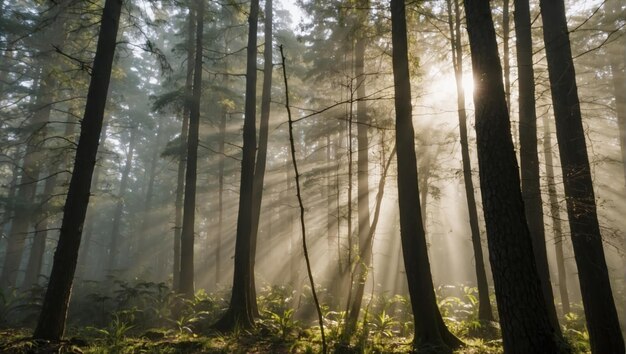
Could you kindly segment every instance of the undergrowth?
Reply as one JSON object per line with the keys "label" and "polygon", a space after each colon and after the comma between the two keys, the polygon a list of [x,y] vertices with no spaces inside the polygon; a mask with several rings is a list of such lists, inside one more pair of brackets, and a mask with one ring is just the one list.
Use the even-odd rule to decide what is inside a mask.
{"label": "undergrowth", "polygon": [[[104,283],[88,282],[76,288],[70,308],[65,340],[58,343],[31,340],[30,335],[40,308],[43,288],[38,287],[25,292],[15,291],[0,294],[0,353],[7,353],[161,353],[318,353],[321,349],[320,330],[311,314],[311,302],[304,291],[299,292],[287,286],[266,286],[258,293],[259,317],[253,330],[237,330],[227,334],[214,331],[211,326],[227,308],[227,292],[207,293],[200,289],[191,301],[175,294],[164,283],[138,282],[131,283],[111,279]],[[337,353],[406,353],[411,351],[413,326],[410,302],[408,296],[381,294],[364,298],[362,316],[353,335],[347,340],[343,336],[345,312],[324,307],[324,324],[330,348]],[[452,332],[463,340],[466,345],[455,353],[477,353],[491,354],[502,353],[502,345],[497,322],[483,323],[478,318],[477,290],[467,286],[442,286],[437,289],[438,304],[444,320]],[[580,306],[573,306],[573,312],[566,315],[562,323],[564,335],[575,353],[589,353],[589,340]]]}

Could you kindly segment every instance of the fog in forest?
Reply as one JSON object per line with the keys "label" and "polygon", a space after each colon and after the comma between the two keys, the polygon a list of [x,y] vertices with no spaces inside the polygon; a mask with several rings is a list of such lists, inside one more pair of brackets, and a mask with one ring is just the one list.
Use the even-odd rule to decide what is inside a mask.
{"label": "fog in forest", "polygon": [[[73,344],[88,352],[135,352],[127,338],[142,338],[146,352],[292,352],[379,353],[416,351],[420,353],[554,353],[561,344],[572,353],[623,353],[626,319],[626,6],[619,0],[498,1],[446,0],[407,2],[396,0],[222,2],[198,0],[0,1],[0,335],[17,341],[0,340],[0,352],[28,352],[18,344],[34,339],[86,338]],[[567,31],[547,32],[559,24],[564,4]],[[409,75],[401,75],[400,58]],[[197,343],[185,348],[171,343]]]}

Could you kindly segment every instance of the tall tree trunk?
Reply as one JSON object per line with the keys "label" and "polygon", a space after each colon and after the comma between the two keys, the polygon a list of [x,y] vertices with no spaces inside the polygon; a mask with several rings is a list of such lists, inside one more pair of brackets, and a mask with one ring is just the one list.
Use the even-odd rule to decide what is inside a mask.
{"label": "tall tree trunk", "polygon": [[479,167],[482,199],[488,239],[490,258],[502,331],[504,350],[508,353],[557,353],[559,349],[554,330],[551,325],[533,255],[531,236],[526,221],[516,158],[513,145],[496,39],[489,2],[481,0],[464,0],[470,44],[474,79],[474,96]]}
{"label": "tall tree trunk", "polygon": [[[272,0],[265,0],[264,45],[264,58],[263,81],[259,135],[259,141],[254,172],[251,224],[251,258],[250,299],[256,299],[256,290],[254,274],[259,222],[261,211],[265,173],[267,157],[270,111],[272,76],[272,70],[273,66],[272,61]],[[251,301],[251,306],[253,314],[258,317],[259,315],[256,301]]]}
{"label": "tall tree trunk", "polygon": [[558,336],[561,336],[560,326],[558,321],[551,282],[546,246],[543,213],[543,205],[541,195],[539,163],[537,141],[537,124],[533,62],[530,9],[528,1],[515,1],[514,8],[514,13],[516,37],[516,46],[518,69],[519,97],[519,138],[521,169],[521,184],[527,222],[532,239],[536,265],[551,324]]}
{"label": "tall tree trunk", "polygon": [[90,187],[98,146],[98,141],[101,128],[114,55],[122,5],[122,0],[106,0],[100,25],[100,30],[84,115],[81,125],[81,129],[72,176],[66,201],[59,239],[55,253],[49,284],[44,299],[40,316],[33,337],[38,339],[59,340],[63,334],[72,284],[78,256],[82,228],[88,204]]}
{"label": "tall tree trunk", "polygon": [[139,127],[131,128],[129,140],[128,150],[120,182],[119,192],[118,192],[116,205],[113,218],[109,252],[106,269],[111,275],[117,266],[119,246],[121,243],[121,228],[123,216],[125,194],[126,194],[130,172],[132,168],[133,157],[137,138],[135,135]]}
{"label": "tall tree trunk", "polygon": [[556,130],[564,183],[570,229],[589,334],[591,347],[594,353],[625,353],[624,343],[613,297],[602,242],[598,219],[594,192],[577,89],[574,64],[572,58],[564,4],[563,0],[540,0],[540,6],[543,22],[544,38],[556,125]]}
{"label": "tall tree trunk", "polygon": [[189,130],[187,144],[187,154],[184,197],[184,206],[181,235],[180,258],[180,274],[178,292],[183,294],[188,298],[193,298],[195,293],[194,286],[194,237],[196,197],[197,163],[197,157],[199,142],[200,104],[202,89],[202,65],[203,43],[204,0],[196,0],[196,37],[194,70],[193,81],[193,95],[190,102]]}
{"label": "tall tree trunk", "polygon": [[552,225],[554,236],[556,260],[557,265],[558,283],[561,300],[563,315],[571,312],[567,283],[567,280],[563,247],[564,238],[562,230],[561,219],[561,212],[556,189],[556,185],[554,173],[552,151],[552,142],[550,128],[550,123],[545,115],[543,120],[544,132],[544,149],[549,200]]}
{"label": "tall tree trunk", "polygon": [[173,289],[178,289],[180,284],[181,238],[183,211],[183,205],[185,189],[185,175],[187,156],[187,151],[189,127],[189,114],[193,91],[193,78],[195,62],[195,43],[196,21],[196,12],[192,5],[189,9],[188,20],[187,47],[187,67],[185,87],[185,96],[182,117],[182,123],[180,139],[180,145],[175,206],[174,248],[173,273]]}
{"label": "tall tree trunk", "polygon": [[252,304],[256,299],[251,298],[250,287],[254,274],[251,274],[251,260],[254,256],[251,252],[251,229],[256,140],[255,118],[256,114],[256,61],[257,53],[256,49],[259,5],[258,0],[252,0],[249,15],[249,28],[247,48],[246,86],[245,105],[245,115],[243,131],[243,147],[239,204],[235,250],[233,287],[229,307],[227,311],[215,325],[216,329],[228,331],[238,327],[248,328],[254,326],[254,320]]}
{"label": "tall tree trunk", "polygon": [[467,117],[465,99],[465,92],[463,82],[463,51],[461,39],[461,15],[460,11],[459,0],[447,0],[449,29],[451,36],[452,55],[457,93],[457,101],[459,124],[463,174],[466,199],[468,209],[471,234],[471,238],[475,261],[475,269],[477,282],[479,306],[479,319],[483,321],[494,321],[493,313],[489,296],[489,287],[486,272],[479,226],[477,207],[474,192],[474,185],[472,177],[471,163],[469,150],[467,126]]}
{"label": "tall tree trunk", "polygon": [[[359,23],[361,35],[357,35],[355,47],[355,68],[357,103],[357,190],[358,194],[357,205],[358,230],[359,240],[358,246],[359,254],[356,266],[356,290],[348,312],[345,331],[349,337],[355,329],[361,308],[367,274],[371,261],[371,247],[369,247],[370,221],[369,198],[369,147],[368,128],[369,120],[367,116],[365,72],[365,60],[366,40],[363,33],[367,24],[367,10],[363,10],[359,10]],[[364,0],[358,5],[364,9],[369,6],[369,0]]]}
{"label": "tall tree trunk", "polygon": [[414,319],[414,345],[417,349],[424,348],[439,352],[451,352],[451,348],[444,340],[438,320],[440,316],[437,306],[433,285],[424,230],[421,217],[416,159],[415,152],[414,132],[412,120],[411,93],[409,77],[405,5],[403,0],[391,0],[392,44],[393,71],[395,88],[396,134],[398,174],[398,190],[402,249]]}

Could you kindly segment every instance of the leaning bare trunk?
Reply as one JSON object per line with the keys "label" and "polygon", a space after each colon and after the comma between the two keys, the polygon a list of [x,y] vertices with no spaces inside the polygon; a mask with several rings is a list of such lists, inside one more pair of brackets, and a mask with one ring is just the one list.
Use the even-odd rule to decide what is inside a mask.
{"label": "leaning bare trunk", "polygon": [[533,250],[550,321],[557,335],[561,336],[560,326],[558,321],[550,277],[546,246],[543,213],[543,205],[541,196],[539,162],[537,144],[537,123],[535,95],[535,88],[532,52],[531,22],[529,5],[528,1],[515,1],[515,10],[514,15],[515,21],[519,92],[519,140],[521,167],[521,176],[522,196],[524,201],[526,218],[533,243]]}
{"label": "leaning bare trunk", "polygon": [[90,186],[98,148],[98,142],[101,129],[114,55],[122,5],[122,0],[107,0],[104,6],[95,58],[80,135],[76,152],[73,172],[65,205],[61,229],[48,286],[42,307],[41,313],[33,337],[38,339],[59,340],[63,334],[72,284],[78,256],[82,228],[89,200]]}
{"label": "leaning bare trunk", "polygon": [[516,158],[513,144],[495,33],[489,2],[480,0],[464,0],[470,44],[475,88],[474,95],[479,168],[483,206],[489,246],[489,252],[502,331],[504,350],[508,353],[557,353],[559,347],[550,321],[533,255],[531,236],[526,221]]}
{"label": "leaning bare trunk", "polygon": [[398,177],[398,191],[400,215],[401,237],[403,256],[414,318],[414,347],[419,348],[437,348],[438,352],[451,352],[451,348],[445,340],[438,321],[440,317],[437,307],[429,261],[425,234],[422,222],[419,195],[416,157],[414,147],[414,132],[412,120],[411,93],[409,77],[406,20],[404,0],[391,0],[391,7],[393,55],[393,70],[395,89],[396,131]]}
{"label": "leaning bare trunk", "polygon": [[563,0],[540,0],[541,13],[543,21],[544,37],[556,127],[570,229],[582,296],[592,352],[597,353],[624,353],[625,349],[607,268],[598,218],[595,197],[577,88],[575,70],[571,50]]}

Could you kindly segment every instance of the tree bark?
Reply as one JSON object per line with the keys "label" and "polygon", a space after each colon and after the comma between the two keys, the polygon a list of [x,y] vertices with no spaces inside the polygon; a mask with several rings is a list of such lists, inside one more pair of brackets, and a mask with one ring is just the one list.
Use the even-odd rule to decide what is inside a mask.
{"label": "tree bark", "polygon": [[256,49],[259,5],[258,0],[252,0],[249,15],[249,28],[247,48],[246,86],[245,105],[245,115],[243,131],[243,147],[239,204],[235,250],[233,287],[229,307],[225,314],[214,326],[217,330],[229,331],[235,328],[249,328],[254,326],[254,317],[252,303],[255,299],[251,298],[251,279],[254,275],[250,273],[253,255],[251,245],[252,198],[253,194],[256,140],[255,118],[256,114],[256,61],[257,53]]}
{"label": "tree bark", "polygon": [[531,237],[526,221],[518,171],[511,133],[496,39],[489,2],[481,0],[464,0],[470,44],[474,79],[474,96],[479,167],[482,199],[489,246],[489,250],[502,332],[504,349],[508,353],[557,353],[559,347],[548,314],[533,254]]}
{"label": "tree bark", "polygon": [[597,353],[625,353],[624,342],[611,289],[599,225],[594,192],[577,89],[575,69],[572,57],[564,5],[562,0],[540,0],[540,6],[543,23],[544,37],[556,127],[557,138],[562,169],[570,229],[581,290],[592,352]]}
{"label": "tree bark", "polygon": [[519,138],[521,169],[521,185],[526,217],[533,244],[533,250],[550,321],[557,335],[561,338],[561,333],[555,306],[547,255],[543,214],[543,205],[541,196],[539,164],[537,143],[537,124],[533,62],[530,9],[528,1],[515,1],[515,10],[514,14],[516,37],[516,46],[518,69],[519,97]]}
{"label": "tree bark", "polygon": [[433,285],[424,230],[421,217],[416,159],[414,147],[414,133],[412,120],[411,91],[409,77],[406,21],[404,0],[391,0],[392,42],[393,49],[392,53],[395,94],[397,159],[398,171],[398,190],[402,249],[415,325],[413,346],[417,349],[429,350],[436,353],[451,352],[451,348],[444,341],[438,321],[439,316]]}
{"label": "tree bark", "polygon": [[187,145],[187,155],[185,179],[184,202],[184,206],[181,235],[180,254],[180,272],[178,292],[182,293],[185,297],[192,299],[195,294],[194,285],[194,239],[196,196],[197,164],[197,158],[199,142],[200,102],[202,90],[202,65],[203,43],[204,0],[196,0],[196,24],[194,73],[193,78],[193,95],[190,101],[189,114],[189,127]]}
{"label": "tree bark", "polygon": [[82,229],[89,200],[89,193],[96,157],[100,132],[103,118],[114,55],[122,5],[122,0],[106,0],[102,16],[99,35],[85,110],[84,117],[81,123],[81,131],[77,148],[73,172],[65,205],[59,240],[55,254],[49,284],[44,299],[40,316],[33,337],[38,339],[59,340],[63,334],[72,284],[77,261]]}

